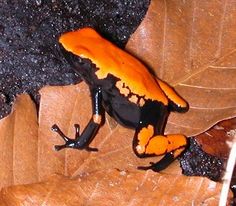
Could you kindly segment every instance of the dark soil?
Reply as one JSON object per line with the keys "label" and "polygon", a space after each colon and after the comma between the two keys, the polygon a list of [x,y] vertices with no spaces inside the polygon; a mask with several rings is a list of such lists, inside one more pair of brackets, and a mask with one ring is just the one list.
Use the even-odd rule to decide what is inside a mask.
{"label": "dark soil", "polygon": [[203,176],[215,181],[219,181],[221,180],[224,169],[224,164],[223,160],[219,158],[206,153],[201,148],[199,144],[193,139],[195,138],[190,138],[190,142],[189,147],[186,152],[184,152],[182,156],[179,159],[181,167],[183,171],[183,174],[189,176]]}
{"label": "dark soil", "polygon": [[128,39],[138,26],[144,17],[151,0],[56,0],[0,0],[0,79],[0,118],[6,116],[9,112],[15,96],[20,93],[27,92],[38,102],[39,98],[37,91],[44,85],[65,85],[78,82],[79,78],[74,73],[68,66],[60,52],[57,41],[60,34],[67,31],[87,26],[94,27],[97,31],[120,47],[124,47]]}

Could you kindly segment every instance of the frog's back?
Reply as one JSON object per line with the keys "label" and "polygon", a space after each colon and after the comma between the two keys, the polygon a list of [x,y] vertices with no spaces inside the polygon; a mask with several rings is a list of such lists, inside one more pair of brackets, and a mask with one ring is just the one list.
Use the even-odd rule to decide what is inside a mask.
{"label": "frog's back", "polygon": [[79,30],[66,33],[62,35],[59,41],[67,51],[71,52],[76,55],[81,57],[90,59],[96,66],[98,69],[95,73],[98,79],[104,79],[110,74],[114,76],[119,79],[115,86],[121,91],[121,93],[128,96],[127,91],[131,93],[134,96],[142,97],[147,100],[149,99],[153,101],[156,100],[163,103],[164,105],[168,105],[168,100],[166,96],[159,86],[155,79],[149,72],[145,66],[138,60],[126,52],[125,52],[108,41],[100,36],[96,31],[91,28],[84,28]]}

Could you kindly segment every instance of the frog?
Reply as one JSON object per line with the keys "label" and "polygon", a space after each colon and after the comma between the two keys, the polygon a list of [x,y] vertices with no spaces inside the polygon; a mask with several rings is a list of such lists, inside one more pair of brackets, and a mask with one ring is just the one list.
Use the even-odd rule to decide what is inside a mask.
{"label": "frog", "polygon": [[89,121],[81,133],[79,124],[75,124],[75,138],[68,138],[55,123],[52,127],[52,131],[58,133],[65,143],[61,145],[55,145],[55,150],[59,151],[66,148],[70,148],[92,152],[97,152],[98,148],[93,148],[89,146],[92,141],[95,137],[102,124],[106,112],[119,123],[125,127],[134,129],[133,146],[133,150],[137,157],[142,158],[157,156],[163,156],[158,162],[150,162],[150,164],[145,166],[137,166],[141,170],[151,170],[158,172],[169,166],[186,148],[188,144],[187,137],[182,134],[165,134],[165,128],[170,112],[176,112],[183,113],[188,111],[189,107],[188,103],[167,83],[154,75],[144,63],[126,51],[118,47],[103,37],[94,29],[89,27],[79,29],[63,33],[59,38],[59,43],[64,57],[68,63],[88,86],[92,102],[92,114]]}

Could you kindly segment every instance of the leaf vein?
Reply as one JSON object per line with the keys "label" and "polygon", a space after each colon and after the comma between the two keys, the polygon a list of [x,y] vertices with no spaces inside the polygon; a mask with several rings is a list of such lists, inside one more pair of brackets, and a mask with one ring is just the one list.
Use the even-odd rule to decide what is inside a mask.
{"label": "leaf vein", "polygon": [[204,65],[190,75],[188,74],[184,75],[184,77],[180,79],[178,79],[175,83],[174,81],[171,85],[174,87],[175,87],[180,84],[180,83],[185,82],[190,79],[194,76],[206,70],[209,66],[210,65],[214,64],[215,63],[219,62],[225,58],[231,55],[236,52],[236,48],[233,49],[224,55],[220,57],[215,59]]}
{"label": "leaf vein", "polygon": [[192,64],[193,63],[191,63],[193,59],[192,57],[193,53],[193,40],[194,28],[194,24],[196,16],[196,1],[193,0],[192,2],[193,6],[192,18],[191,27],[190,37],[189,50],[190,67],[191,70]]}
{"label": "leaf vein", "polygon": [[210,65],[209,68],[214,69],[236,69],[236,66],[229,66],[231,67],[227,66],[218,66]]}
{"label": "leaf vein", "polygon": [[222,107],[204,107],[192,106],[189,108],[197,110],[219,110],[232,109],[236,108],[236,106]]}
{"label": "leaf vein", "polygon": [[201,89],[203,89],[210,90],[208,89],[213,90],[236,90],[236,88],[222,87],[216,88],[218,87],[209,87],[197,85],[189,85],[191,84],[180,83],[179,86],[187,87]]}
{"label": "leaf vein", "polygon": [[228,1],[229,0],[225,0],[224,2],[223,9],[223,13],[221,19],[219,28],[220,28],[219,32],[219,36],[218,39],[219,37],[218,46],[216,52],[215,57],[219,57],[221,53],[222,42],[222,38],[224,25],[226,12]]}
{"label": "leaf vein", "polygon": [[[165,63],[165,59],[166,53],[165,48],[166,50],[166,35],[167,19],[167,5],[166,0],[164,0],[164,16],[163,31],[163,37],[162,52],[162,58],[161,67],[160,71],[164,71]],[[161,72],[160,74],[161,78],[163,76],[163,72]]]}

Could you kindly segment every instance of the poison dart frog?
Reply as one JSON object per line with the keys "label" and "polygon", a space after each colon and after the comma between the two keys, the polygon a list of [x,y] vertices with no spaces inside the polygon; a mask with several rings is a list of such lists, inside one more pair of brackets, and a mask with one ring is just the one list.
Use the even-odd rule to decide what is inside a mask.
{"label": "poison dart frog", "polygon": [[95,136],[102,122],[105,111],[119,123],[127,127],[135,129],[133,141],[133,150],[138,157],[146,157],[164,155],[164,157],[159,161],[146,166],[140,166],[139,169],[148,170],[159,171],[167,167],[178,156],[183,152],[187,144],[187,140],[185,136],[181,134],[176,134],[164,135],[164,128],[168,116],[171,111],[184,112],[188,111],[188,103],[175,92],[173,88],[163,81],[154,77],[140,61],[128,53],[124,51],[102,37],[93,29],[88,27],[62,34],[59,40],[65,57],[70,64],[74,69],[88,85],[90,90],[92,101],[92,117],[81,134],[79,125],[75,124],[75,139],[71,139],[64,135],[56,124],[52,126],[52,130],[58,133],[65,141],[65,145],[56,145],[54,149],[59,150],[66,148],[83,149],[90,151],[99,151],[95,148],[88,147]]}

